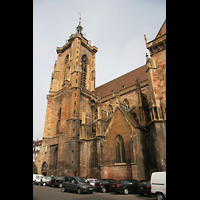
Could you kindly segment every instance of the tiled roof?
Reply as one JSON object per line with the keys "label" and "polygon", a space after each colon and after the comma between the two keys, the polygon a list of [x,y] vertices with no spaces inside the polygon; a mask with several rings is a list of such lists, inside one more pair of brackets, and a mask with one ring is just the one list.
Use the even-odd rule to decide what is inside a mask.
{"label": "tiled roof", "polygon": [[117,78],[96,88],[95,89],[95,93],[96,95],[99,93],[101,97],[104,97],[111,94],[111,91],[114,91],[115,93],[117,86],[119,91],[122,90],[123,85],[126,88],[135,84],[136,84],[136,79],[139,79],[139,83],[140,82],[147,79],[147,73],[146,75],[147,66],[145,65],[142,66],[132,71]]}
{"label": "tiled roof", "polygon": [[[35,146],[41,146],[42,144],[42,140],[35,141],[33,140],[34,147]],[[40,144],[39,145],[39,143],[40,143]]]}

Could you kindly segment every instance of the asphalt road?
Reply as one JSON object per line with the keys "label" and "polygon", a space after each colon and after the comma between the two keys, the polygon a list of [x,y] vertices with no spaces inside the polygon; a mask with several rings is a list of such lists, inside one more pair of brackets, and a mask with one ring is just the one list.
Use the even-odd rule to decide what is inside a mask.
{"label": "asphalt road", "polygon": [[122,194],[109,193],[93,192],[93,194],[82,194],[78,195],[77,193],[70,192],[66,192],[62,193],[60,188],[54,188],[47,186],[45,186],[33,185],[33,200],[88,200],[86,199],[93,200],[137,200],[154,200],[156,199],[145,195],[143,196],[138,195],[140,194],[130,194],[126,195]]}

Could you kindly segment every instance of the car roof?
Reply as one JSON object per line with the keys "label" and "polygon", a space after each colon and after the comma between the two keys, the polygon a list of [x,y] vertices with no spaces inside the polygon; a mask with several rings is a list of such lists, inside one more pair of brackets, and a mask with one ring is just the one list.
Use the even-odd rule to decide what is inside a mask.
{"label": "car roof", "polygon": [[136,179],[118,179],[121,180],[135,180],[138,181]]}
{"label": "car roof", "polygon": [[88,180],[97,180],[97,178],[85,178]]}

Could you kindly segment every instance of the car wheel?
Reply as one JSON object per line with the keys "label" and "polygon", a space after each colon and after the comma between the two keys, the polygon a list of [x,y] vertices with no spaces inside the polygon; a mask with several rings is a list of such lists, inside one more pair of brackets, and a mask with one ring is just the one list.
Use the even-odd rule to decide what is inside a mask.
{"label": "car wheel", "polygon": [[66,191],[65,187],[62,187],[62,190],[60,191],[65,192]]}
{"label": "car wheel", "polygon": [[163,194],[161,193],[156,193],[156,200],[165,200],[165,198]]}
{"label": "car wheel", "polygon": [[43,186],[46,186],[46,183],[43,183]]}
{"label": "car wheel", "polygon": [[77,190],[78,195],[79,194],[81,194],[81,189],[79,187]]}
{"label": "car wheel", "polygon": [[59,183],[58,186],[60,188],[62,188],[62,183]]}
{"label": "car wheel", "polygon": [[106,188],[104,186],[101,190],[102,193],[105,193],[106,192]]}
{"label": "car wheel", "polygon": [[127,195],[128,193],[128,189],[126,187],[124,190],[124,194]]}

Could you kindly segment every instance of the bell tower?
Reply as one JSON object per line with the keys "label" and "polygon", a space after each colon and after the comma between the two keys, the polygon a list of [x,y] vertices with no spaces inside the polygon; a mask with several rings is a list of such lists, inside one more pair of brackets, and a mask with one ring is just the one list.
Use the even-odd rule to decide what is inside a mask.
{"label": "bell tower", "polygon": [[59,90],[66,84],[70,83],[72,87],[84,88],[92,92],[95,88],[95,54],[98,50],[96,46],[91,46],[88,42],[88,40],[84,37],[82,33],[81,18],[79,18],[79,23],[76,29],[76,34],[72,34],[67,41],[67,43],[62,47],[57,47],[57,51],[58,57],[57,61],[55,62],[54,69],[51,80],[50,92],[54,92]]}
{"label": "bell tower", "polygon": [[[81,133],[81,125],[87,122],[88,134],[90,130],[88,121],[91,121],[92,111],[90,105],[91,99],[93,96],[95,89],[95,55],[98,50],[97,47],[91,45],[82,33],[81,18],[79,18],[79,23],[76,29],[76,33],[71,35],[64,45],[61,47],[57,47],[57,59],[55,62],[51,80],[49,93],[47,96],[47,105],[45,123],[43,135],[43,142],[44,146],[47,146],[47,151],[41,152],[41,157],[44,156],[44,159],[48,166],[49,174],[54,176],[61,175],[79,175],[80,164],[79,141]],[[84,110],[87,110],[87,121],[85,116],[83,120],[83,105],[86,105]]]}

